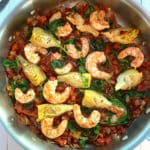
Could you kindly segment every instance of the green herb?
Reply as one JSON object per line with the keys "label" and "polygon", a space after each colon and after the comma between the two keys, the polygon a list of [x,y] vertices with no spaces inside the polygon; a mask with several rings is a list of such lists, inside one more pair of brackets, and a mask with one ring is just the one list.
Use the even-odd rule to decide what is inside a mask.
{"label": "green herb", "polygon": [[45,99],[43,95],[43,92],[41,91],[39,91],[39,96],[41,101],[44,101]]}
{"label": "green herb", "polygon": [[144,97],[149,98],[150,98],[150,91],[149,90],[144,92]]}
{"label": "green herb", "polygon": [[127,48],[128,45],[126,44],[120,44],[120,48],[123,49]]}
{"label": "green herb", "polygon": [[64,21],[63,23],[62,19],[57,19],[53,21],[45,26],[45,29],[54,34],[57,30],[57,29],[59,26],[63,26],[64,25]]}
{"label": "green herb", "polygon": [[77,60],[77,64],[80,65],[84,65],[86,60],[85,58],[81,58]]}
{"label": "green herb", "polygon": [[129,96],[129,98],[139,98],[144,96],[144,93],[142,93],[135,90],[137,89],[130,89],[132,90],[125,91],[124,94]]}
{"label": "green herb", "polygon": [[108,29],[112,29],[113,21],[112,19],[109,19],[109,22],[108,20],[110,28]]}
{"label": "green herb", "polygon": [[90,43],[92,47],[95,51],[100,51],[104,50],[105,46],[105,43],[100,41],[96,39],[92,39],[90,42]]}
{"label": "green herb", "polygon": [[85,87],[88,87],[88,79],[86,78],[81,74],[81,78],[82,82]]}
{"label": "green herb", "polygon": [[71,132],[75,132],[76,130],[76,123],[74,121],[70,120],[69,120],[68,124],[68,128]]}
{"label": "green herb", "polygon": [[99,134],[100,130],[100,124],[98,124],[91,130],[93,130],[93,134],[97,136]]}
{"label": "green herb", "polygon": [[26,37],[27,42],[30,38],[31,37],[33,28],[29,28],[26,36]]}
{"label": "green herb", "polygon": [[89,6],[89,7],[85,13],[84,16],[84,18],[88,18],[90,15],[94,10],[95,9],[91,6]]}
{"label": "green herb", "polygon": [[14,60],[4,59],[2,62],[2,63],[4,67],[13,69],[13,71],[17,73],[19,70],[18,71],[19,61],[18,60]]}
{"label": "green herb", "polygon": [[109,59],[107,58],[105,63],[102,65],[107,68],[109,67],[111,63]]}
{"label": "green herb", "polygon": [[95,90],[101,92],[105,89],[106,86],[105,81],[98,79],[94,80],[93,80],[91,84],[91,87],[89,87],[93,90]]}
{"label": "green herb", "polygon": [[57,68],[62,68],[63,66],[63,64],[61,60],[59,59],[57,59],[55,60],[50,63],[52,68],[54,69]]}
{"label": "green herb", "polygon": [[25,93],[25,91],[26,93],[29,87],[29,82],[27,80],[23,79],[21,80],[13,79],[11,83],[11,90],[14,95],[14,93],[16,88],[20,88],[22,91],[23,92]]}
{"label": "green herb", "polygon": [[82,148],[84,148],[86,146],[88,139],[88,137],[80,137],[79,143]]}
{"label": "green herb", "polygon": [[121,72],[122,72],[127,69],[130,65],[130,60],[127,58],[122,59],[118,60],[120,65],[120,68]]}
{"label": "green herb", "polygon": [[76,6],[74,6],[73,8],[72,6],[72,11],[73,13],[77,13],[78,11],[78,10]]}
{"label": "green herb", "polygon": [[79,71],[81,74],[86,73],[86,70],[84,66],[82,65],[80,66],[79,67]]}
{"label": "green herb", "polygon": [[85,107],[81,107],[81,110],[86,114],[90,115],[93,110],[92,108]]}
{"label": "green herb", "polygon": [[67,39],[68,40],[64,41],[64,44],[76,44],[76,39]]}

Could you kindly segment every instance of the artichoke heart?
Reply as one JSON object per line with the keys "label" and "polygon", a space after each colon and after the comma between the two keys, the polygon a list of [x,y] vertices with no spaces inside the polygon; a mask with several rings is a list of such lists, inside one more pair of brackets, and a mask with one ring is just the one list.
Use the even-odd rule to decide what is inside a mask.
{"label": "artichoke heart", "polygon": [[63,48],[60,43],[61,42],[57,40],[52,34],[47,32],[41,28],[37,27],[34,27],[32,33],[30,40],[30,42],[38,46],[45,48],[54,47],[58,47],[63,49]]}
{"label": "artichoke heart", "polygon": [[46,75],[45,74],[41,69],[40,67],[35,64],[33,64],[24,59],[21,55],[18,55],[17,58],[20,62],[22,66],[23,70],[23,71],[25,75],[34,86],[38,86],[42,84],[46,79]]}
{"label": "artichoke heart", "polygon": [[142,73],[137,71],[138,70],[132,69],[128,69],[130,70],[127,70],[119,75],[117,79],[117,84],[116,82],[115,89],[116,91],[121,89],[122,90],[129,90],[134,87],[136,86],[141,82],[142,78]]}
{"label": "artichoke heart", "polygon": [[57,77],[58,81],[64,82],[76,88],[86,88],[90,87],[91,81],[91,75],[88,73],[84,73],[82,74],[78,72],[72,72],[62,75],[60,75]]}
{"label": "artichoke heart", "polygon": [[73,109],[73,105],[61,104],[42,104],[37,106],[38,110],[38,117],[37,121],[40,121],[46,118],[51,117],[56,117],[61,115],[68,111],[74,110]]}
{"label": "artichoke heart", "polygon": [[84,96],[82,100],[82,105],[89,108],[104,108],[108,109],[112,104],[107,98],[103,96],[103,94],[95,92],[96,91],[90,90],[85,90],[84,92]]}
{"label": "artichoke heart", "polygon": [[123,27],[121,28],[114,29],[107,31],[109,32],[102,32],[102,35],[106,36],[111,42],[118,42],[124,44],[128,44],[134,42],[134,41],[137,37],[139,33],[139,30],[137,29],[135,29],[127,27]]}

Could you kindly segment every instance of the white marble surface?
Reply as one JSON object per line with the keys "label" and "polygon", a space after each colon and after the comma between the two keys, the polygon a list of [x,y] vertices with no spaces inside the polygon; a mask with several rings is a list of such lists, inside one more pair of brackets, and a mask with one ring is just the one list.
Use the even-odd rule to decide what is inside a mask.
{"label": "white marble surface", "polygon": [[[7,134],[5,130],[0,123],[0,150],[23,150],[23,148],[19,145]],[[133,150],[146,150],[150,149],[150,141],[146,140],[144,140],[138,147]],[[141,1],[143,1],[142,5],[143,9],[148,9],[150,12],[150,0],[135,0],[139,2],[140,5]]]}

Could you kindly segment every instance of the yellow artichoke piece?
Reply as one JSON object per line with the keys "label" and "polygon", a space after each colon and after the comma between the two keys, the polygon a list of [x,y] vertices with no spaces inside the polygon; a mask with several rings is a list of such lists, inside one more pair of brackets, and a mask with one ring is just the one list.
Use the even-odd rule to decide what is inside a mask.
{"label": "yellow artichoke piece", "polygon": [[46,118],[51,117],[56,117],[61,115],[69,111],[73,110],[73,105],[61,104],[55,104],[57,105],[53,104],[42,104],[37,106],[38,110],[38,117],[37,121],[40,121]]}
{"label": "yellow artichoke piece", "polygon": [[141,82],[142,78],[142,72],[138,72],[138,71],[134,69],[130,69],[128,70],[127,70],[119,75],[117,79],[117,84],[116,82],[115,89],[116,91],[121,89],[122,90],[129,90],[134,87],[136,86]]}
{"label": "yellow artichoke piece", "polygon": [[76,27],[79,31],[92,34],[94,37],[98,37],[99,33],[97,30],[90,25],[77,25]]}
{"label": "yellow artichoke piece", "polygon": [[60,75],[57,77],[58,81],[64,82],[76,88],[89,88],[91,83],[91,75],[89,73],[85,73],[81,74],[78,72],[70,72],[70,73],[62,75]]}
{"label": "yellow artichoke piece", "polygon": [[[102,32],[101,34],[105,36],[112,42],[118,42],[123,44],[127,44],[135,42],[134,41],[137,37],[139,33],[139,30],[137,29],[130,28],[126,27],[122,27],[122,28],[113,29],[108,31],[109,32]],[[125,33],[122,33],[123,32]]]}
{"label": "yellow artichoke piece", "polygon": [[46,75],[45,74],[41,69],[40,67],[35,64],[33,64],[24,59],[21,55],[18,55],[17,58],[21,64],[23,69],[23,71],[25,75],[34,86],[38,86],[42,84],[46,79]]}
{"label": "yellow artichoke piece", "polygon": [[51,34],[47,32],[41,28],[37,27],[34,27],[32,33],[30,40],[30,42],[38,46],[45,48],[54,47],[58,47],[62,49],[65,49],[61,46],[60,42],[61,41],[59,41]]}
{"label": "yellow artichoke piece", "polygon": [[82,105],[89,108],[104,108],[109,109],[109,106],[113,105],[112,104],[103,94],[96,92],[92,90],[85,90],[84,92],[84,96],[82,100]]}

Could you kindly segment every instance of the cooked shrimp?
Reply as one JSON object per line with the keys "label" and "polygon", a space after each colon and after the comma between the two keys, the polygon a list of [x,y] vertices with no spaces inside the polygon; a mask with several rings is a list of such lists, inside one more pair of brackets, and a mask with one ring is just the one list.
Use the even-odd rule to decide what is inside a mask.
{"label": "cooked shrimp", "polygon": [[55,104],[59,104],[64,102],[68,99],[70,95],[71,87],[66,87],[64,91],[65,92],[60,93],[56,92],[56,88],[58,84],[58,81],[57,80],[51,81],[50,80],[46,82],[43,89],[43,95],[46,100],[50,103]]}
{"label": "cooked shrimp", "polygon": [[33,89],[29,89],[26,93],[23,93],[20,88],[16,88],[15,91],[15,98],[18,102],[22,103],[26,103],[30,102],[35,99],[35,93]]}
{"label": "cooked shrimp", "polygon": [[125,49],[119,53],[118,58],[118,59],[122,59],[128,56],[132,56],[136,58],[131,62],[131,67],[137,68],[141,66],[144,60],[144,56],[141,50],[139,49],[141,48],[135,47],[129,47]]}
{"label": "cooked shrimp", "polygon": [[76,104],[75,103],[73,110],[75,120],[80,127],[85,128],[92,128],[96,126],[99,122],[100,120],[100,115],[101,117],[100,112],[96,111],[97,110],[92,111],[92,112],[88,118],[84,117],[81,112],[80,107],[80,105]]}
{"label": "cooked shrimp", "polygon": [[90,25],[84,24],[86,25],[77,25],[76,27],[79,31],[89,33],[96,37],[98,37],[99,33],[97,30]]}
{"label": "cooked shrimp", "polygon": [[57,27],[57,30],[56,35],[59,37],[65,37],[69,35],[70,33],[71,35],[72,30],[73,30],[70,24],[68,22],[63,26],[61,26]]}
{"label": "cooked shrimp", "polygon": [[55,53],[51,53],[50,60],[52,61],[57,59],[61,59],[62,55],[58,52],[53,52]]}
{"label": "cooked shrimp", "polygon": [[81,38],[80,39],[82,46],[81,51],[78,51],[74,44],[67,44],[66,46],[68,55],[75,59],[80,59],[78,58],[84,57],[88,54],[89,50],[89,40],[87,38],[83,37]]}
{"label": "cooked shrimp", "polygon": [[105,20],[105,15],[106,17],[105,11],[101,10],[97,11],[94,11],[90,16],[90,23],[92,26],[93,27],[97,30],[102,30],[106,29],[110,27],[108,22]]}
{"label": "cooked shrimp", "polygon": [[66,129],[68,124],[68,120],[62,120],[62,122],[56,127],[58,128],[54,128],[53,126],[54,118],[47,118],[43,120],[42,119],[41,126],[41,130],[43,134],[47,137],[51,139],[54,139],[60,136],[64,133]]}
{"label": "cooked shrimp", "polygon": [[139,31],[140,30],[131,28],[125,27],[120,27],[122,28],[113,29],[106,32],[101,32],[101,34],[105,36],[112,42],[118,42],[124,44],[128,44],[134,42],[134,41],[137,37],[139,33]]}
{"label": "cooked shrimp", "polygon": [[72,23],[74,25],[83,25],[84,24],[84,20],[82,16],[80,14],[76,13],[74,13],[70,14],[70,15],[66,17],[68,21]]}
{"label": "cooked shrimp", "polygon": [[99,70],[97,65],[99,64],[97,63],[104,63],[106,61],[106,57],[104,53],[105,52],[94,52],[92,53],[87,56],[85,65],[87,70],[94,78],[104,79],[108,80],[107,79],[111,78],[112,74],[111,76],[111,73],[107,73],[103,71],[101,71]]}
{"label": "cooked shrimp", "polygon": [[72,63],[69,62],[61,68],[55,68],[55,71],[56,73],[62,75],[60,74],[65,74],[70,72],[71,71],[73,67]]}
{"label": "cooked shrimp", "polygon": [[60,11],[59,11],[55,13],[54,13],[49,20],[49,22],[51,22],[58,19],[62,18],[62,15]]}
{"label": "cooked shrimp", "polygon": [[24,47],[24,51],[25,55],[29,62],[36,64],[40,61],[40,57],[38,53],[45,55],[47,54],[47,50],[44,48],[37,46],[34,45],[30,43],[28,44]]}

